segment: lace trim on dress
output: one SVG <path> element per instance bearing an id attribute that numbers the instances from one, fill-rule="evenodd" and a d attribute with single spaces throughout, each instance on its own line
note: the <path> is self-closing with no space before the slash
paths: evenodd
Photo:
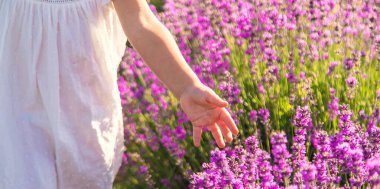
<path id="1" fill-rule="evenodd" d="M 80 0 L 78 0 L 36 0 L 38 1 L 50 3 L 61 3 L 76 2 Z"/>
<path id="2" fill-rule="evenodd" d="M 82 1 L 80 0 L 34 0 L 36 1 L 48 3 L 70 3 Z M 107 4 L 111 2 L 113 1 L 111 0 L 97 0 L 103 5 Z"/>

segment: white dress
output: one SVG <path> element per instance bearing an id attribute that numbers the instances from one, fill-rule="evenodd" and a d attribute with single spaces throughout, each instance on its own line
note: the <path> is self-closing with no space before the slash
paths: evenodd
<path id="1" fill-rule="evenodd" d="M 121 157 L 124 149 L 122 111 L 117 82 L 117 68 L 124 53 L 126 38 L 111 0 L 0 0 L 0 189 L 105 189 L 112 188 L 112 183 L 121 164 Z"/>

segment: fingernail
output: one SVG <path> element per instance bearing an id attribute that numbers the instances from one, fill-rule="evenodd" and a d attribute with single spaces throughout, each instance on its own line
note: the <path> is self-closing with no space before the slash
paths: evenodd
<path id="1" fill-rule="evenodd" d="M 228 141 L 226 142 L 231 143 L 232 143 L 233 139 L 232 133 L 228 133 Z"/>

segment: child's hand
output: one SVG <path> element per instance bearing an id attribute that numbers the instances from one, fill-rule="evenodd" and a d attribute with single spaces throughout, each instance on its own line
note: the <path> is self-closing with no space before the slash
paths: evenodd
<path id="1" fill-rule="evenodd" d="M 225 147 L 223 136 L 227 142 L 231 143 L 233 139 L 231 134 L 237 135 L 238 131 L 237 127 L 234 122 L 229 113 L 225 108 L 229 102 L 222 100 L 212 89 L 202 84 L 188 87 L 180 96 L 180 104 L 185 113 L 191 122 L 193 126 L 193 141 L 195 146 L 199 148 L 201 137 L 203 127 L 207 127 L 211 131 L 214 138 L 220 148 Z"/>

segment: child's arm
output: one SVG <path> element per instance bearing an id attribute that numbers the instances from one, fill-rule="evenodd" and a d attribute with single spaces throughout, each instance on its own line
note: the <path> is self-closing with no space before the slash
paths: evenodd
<path id="1" fill-rule="evenodd" d="M 224 147 L 223 134 L 229 143 L 232 141 L 231 131 L 236 135 L 238 131 L 228 112 L 225 107 L 229 104 L 220 98 L 214 91 L 201 83 L 199 79 L 186 62 L 169 30 L 159 21 L 151 11 L 146 0 L 112 0 L 120 20 L 121 24 L 126 35 L 135 49 L 140 54 L 144 61 L 157 76 L 166 86 L 180 101 L 182 107 L 192 123 L 194 130 L 194 145 L 199 146 L 201 135 L 201 127 L 207 127 L 211 130 L 216 141 L 220 147 Z"/>
<path id="2" fill-rule="evenodd" d="M 174 39 L 168 30 L 155 16 L 150 10 L 146 0 L 113 0 L 116 9 L 121 23 L 125 33 L 133 46 L 151 69 L 158 77 L 178 99 L 185 88 L 200 82 L 195 74 L 188 65 L 179 50 Z"/>

